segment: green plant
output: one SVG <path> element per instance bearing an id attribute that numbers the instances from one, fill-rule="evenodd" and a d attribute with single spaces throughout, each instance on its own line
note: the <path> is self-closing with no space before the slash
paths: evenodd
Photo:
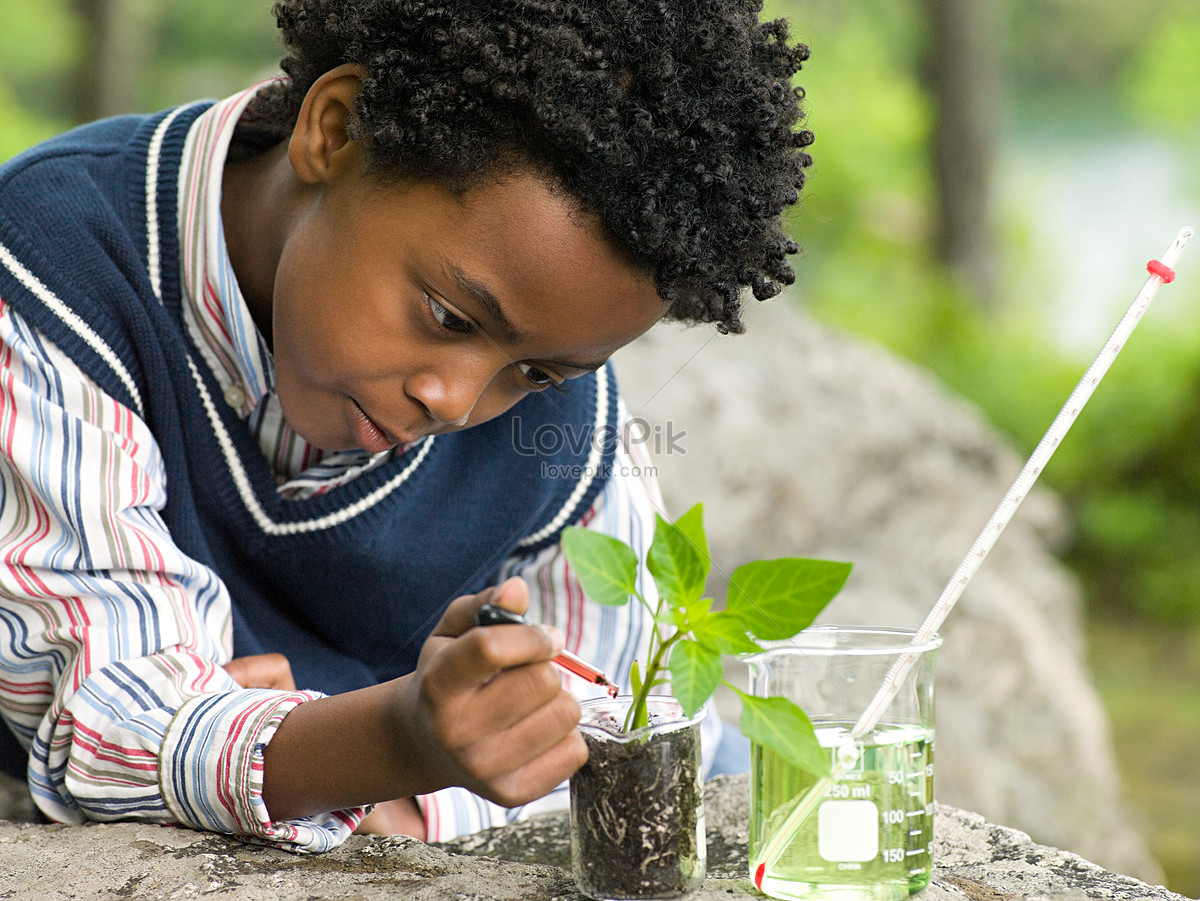
<path id="1" fill-rule="evenodd" d="M 775 751 L 799 767 L 820 776 L 828 772 L 828 755 L 819 746 L 809 719 L 800 708 L 784 697 L 754 698 L 723 679 L 722 654 L 753 654 L 763 650 L 758 641 L 787 640 L 809 625 L 845 583 L 851 564 L 802 558 L 786 558 L 749 562 L 732 572 L 725 610 L 712 611 L 712 599 L 703 596 L 711 565 L 702 520 L 702 505 L 698 504 L 673 523 L 657 516 L 656 531 L 645 561 L 658 590 L 658 604 L 653 607 L 637 589 L 638 557 L 631 547 L 615 538 L 582 528 L 567 528 L 562 547 L 588 598 L 600 604 L 619 607 L 635 597 L 652 615 L 654 625 L 645 665 L 635 662 L 630 675 L 634 697 L 623 729 L 628 732 L 648 724 L 646 701 L 653 689 L 670 682 L 671 691 L 687 715 L 694 715 L 723 683 L 739 695 L 742 701 L 741 730 L 749 739 Z"/>

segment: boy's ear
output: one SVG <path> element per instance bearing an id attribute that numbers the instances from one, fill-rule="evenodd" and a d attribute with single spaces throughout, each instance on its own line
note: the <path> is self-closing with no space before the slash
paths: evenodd
<path id="1" fill-rule="evenodd" d="M 358 150 L 349 133 L 350 123 L 354 116 L 353 104 L 368 70 L 356 64 L 343 64 L 327 72 L 316 80 L 305 96 L 288 147 L 288 156 L 292 167 L 302 182 L 310 185 L 331 181 L 345 165 L 357 160 Z"/>

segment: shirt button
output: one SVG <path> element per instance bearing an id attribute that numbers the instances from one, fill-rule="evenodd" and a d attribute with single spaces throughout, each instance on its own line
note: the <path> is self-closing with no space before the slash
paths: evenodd
<path id="1" fill-rule="evenodd" d="M 234 383 L 225 389 L 223 395 L 225 402 L 232 408 L 239 411 L 243 406 L 246 400 L 246 396 L 244 390 Z"/>

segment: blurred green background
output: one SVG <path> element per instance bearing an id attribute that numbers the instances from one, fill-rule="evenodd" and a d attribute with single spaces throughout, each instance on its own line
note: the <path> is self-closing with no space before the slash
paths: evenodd
<path id="1" fill-rule="evenodd" d="M 802 73 L 816 162 L 792 225 L 804 251 L 797 267 L 799 302 L 826 321 L 868 337 L 920 363 L 980 405 L 1022 452 L 1030 451 L 1142 283 L 1146 260 L 1160 256 L 1181 226 L 1200 224 L 1200 0 L 772 0 L 767 11 L 788 17 L 814 54 Z M 1090 658 L 1111 717 L 1129 803 L 1177 893 L 1200 894 L 1200 412 L 1200 239 L 1179 264 L 1180 280 L 1163 291 L 1042 479 L 1068 501 L 1076 530 L 1067 557 L 1088 590 Z M 155 109 L 186 100 L 226 95 L 276 70 L 279 54 L 269 0 L 43 0 L 8 4 L 0 34 L 0 160 L 74 123 L 116 112 Z"/>

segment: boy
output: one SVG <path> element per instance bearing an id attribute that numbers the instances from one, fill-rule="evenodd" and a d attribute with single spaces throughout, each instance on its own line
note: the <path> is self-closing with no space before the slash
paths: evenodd
<path id="1" fill-rule="evenodd" d="M 563 527 L 577 523 L 646 545 L 657 503 L 617 436 L 624 421 L 606 358 L 665 316 L 740 331 L 740 292 L 767 298 L 793 279 L 779 215 L 797 196 L 809 160 L 791 79 L 806 55 L 779 23 L 758 23 L 758 3 L 286 0 L 274 8 L 289 51 L 282 78 L 222 102 L 97 123 L 35 148 L 0 169 L 0 549 L 0 708 L 20 746 L 9 750 L 43 813 L 60 822 L 136 818 L 240 834 L 299 850 L 333 848 L 361 821 L 364 805 L 397 798 L 381 828 L 438 839 L 489 824 L 552 790 L 584 761 L 576 702 L 548 662 L 565 643 L 622 680 L 645 632 L 637 604 L 617 611 L 586 606 L 557 549 Z M 557 627 L 472 628 L 476 608 L 487 600 Z"/>

